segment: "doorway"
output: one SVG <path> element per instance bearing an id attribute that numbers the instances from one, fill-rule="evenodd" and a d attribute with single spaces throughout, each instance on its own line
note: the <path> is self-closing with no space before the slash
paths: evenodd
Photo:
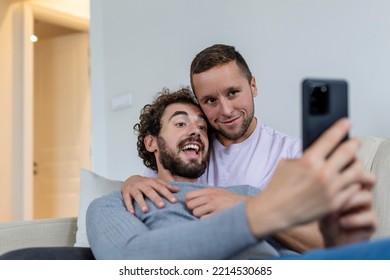
<path id="1" fill-rule="evenodd" d="M 34 46 L 34 54 L 33 135 L 33 219 L 77 216 L 79 205 L 80 168 L 90 168 L 91 160 L 90 152 L 91 122 L 91 106 L 89 80 L 89 33 L 41 20 L 34 20 L 34 33 L 38 39 Z"/>

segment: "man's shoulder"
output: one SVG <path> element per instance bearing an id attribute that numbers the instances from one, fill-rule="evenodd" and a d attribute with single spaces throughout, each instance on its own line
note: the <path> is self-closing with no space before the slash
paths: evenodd
<path id="1" fill-rule="evenodd" d="M 292 136 L 288 134 L 275 129 L 271 127 L 264 123 L 259 122 L 258 126 L 259 132 L 259 137 L 267 137 L 277 141 L 287 141 L 291 143 L 299 143 L 300 141 L 300 139 L 296 137 Z"/>
<path id="2" fill-rule="evenodd" d="M 256 144 L 260 150 L 264 151 L 264 149 L 280 151 L 282 157 L 293 158 L 300 155 L 302 151 L 302 143 L 301 139 L 279 131 L 265 124 L 261 123 L 259 127 L 258 139 Z"/>
<path id="3" fill-rule="evenodd" d="M 120 191 L 114 191 L 112 192 L 107 194 L 96 198 L 89 204 L 88 209 L 99 209 L 108 207 L 113 208 L 118 208 L 122 207 L 123 203 L 123 200 L 122 195 Z"/>

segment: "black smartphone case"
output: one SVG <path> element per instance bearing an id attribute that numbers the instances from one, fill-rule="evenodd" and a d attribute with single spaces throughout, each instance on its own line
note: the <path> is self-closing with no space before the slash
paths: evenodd
<path id="1" fill-rule="evenodd" d="M 342 80 L 335 80 L 305 79 L 302 83 L 302 132 L 303 150 L 310 146 L 320 135 L 336 121 L 341 118 L 348 116 L 348 85 L 346 81 Z M 347 136 L 344 140 L 348 138 Z"/>

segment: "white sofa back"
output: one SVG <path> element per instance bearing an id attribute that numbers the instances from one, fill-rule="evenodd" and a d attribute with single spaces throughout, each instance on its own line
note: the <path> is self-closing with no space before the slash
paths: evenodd
<path id="1" fill-rule="evenodd" d="M 376 239 L 386 237 L 390 237 L 390 139 L 383 139 L 375 137 L 361 137 L 362 142 L 362 146 L 359 152 L 359 157 L 363 162 L 366 170 L 372 171 L 377 177 L 377 182 L 374 188 L 374 205 L 378 215 L 379 225 L 373 237 Z"/>

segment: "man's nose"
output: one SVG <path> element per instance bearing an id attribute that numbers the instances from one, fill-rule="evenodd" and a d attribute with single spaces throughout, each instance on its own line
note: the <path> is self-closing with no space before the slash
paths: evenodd
<path id="1" fill-rule="evenodd" d="M 194 123 L 190 125 L 190 135 L 193 136 L 199 136 L 201 131 L 198 124 L 196 123 Z"/>
<path id="2" fill-rule="evenodd" d="M 231 102 L 227 101 L 229 100 L 222 99 L 220 102 L 220 109 L 222 114 L 226 116 L 230 116 L 233 110 L 232 107 Z"/>

